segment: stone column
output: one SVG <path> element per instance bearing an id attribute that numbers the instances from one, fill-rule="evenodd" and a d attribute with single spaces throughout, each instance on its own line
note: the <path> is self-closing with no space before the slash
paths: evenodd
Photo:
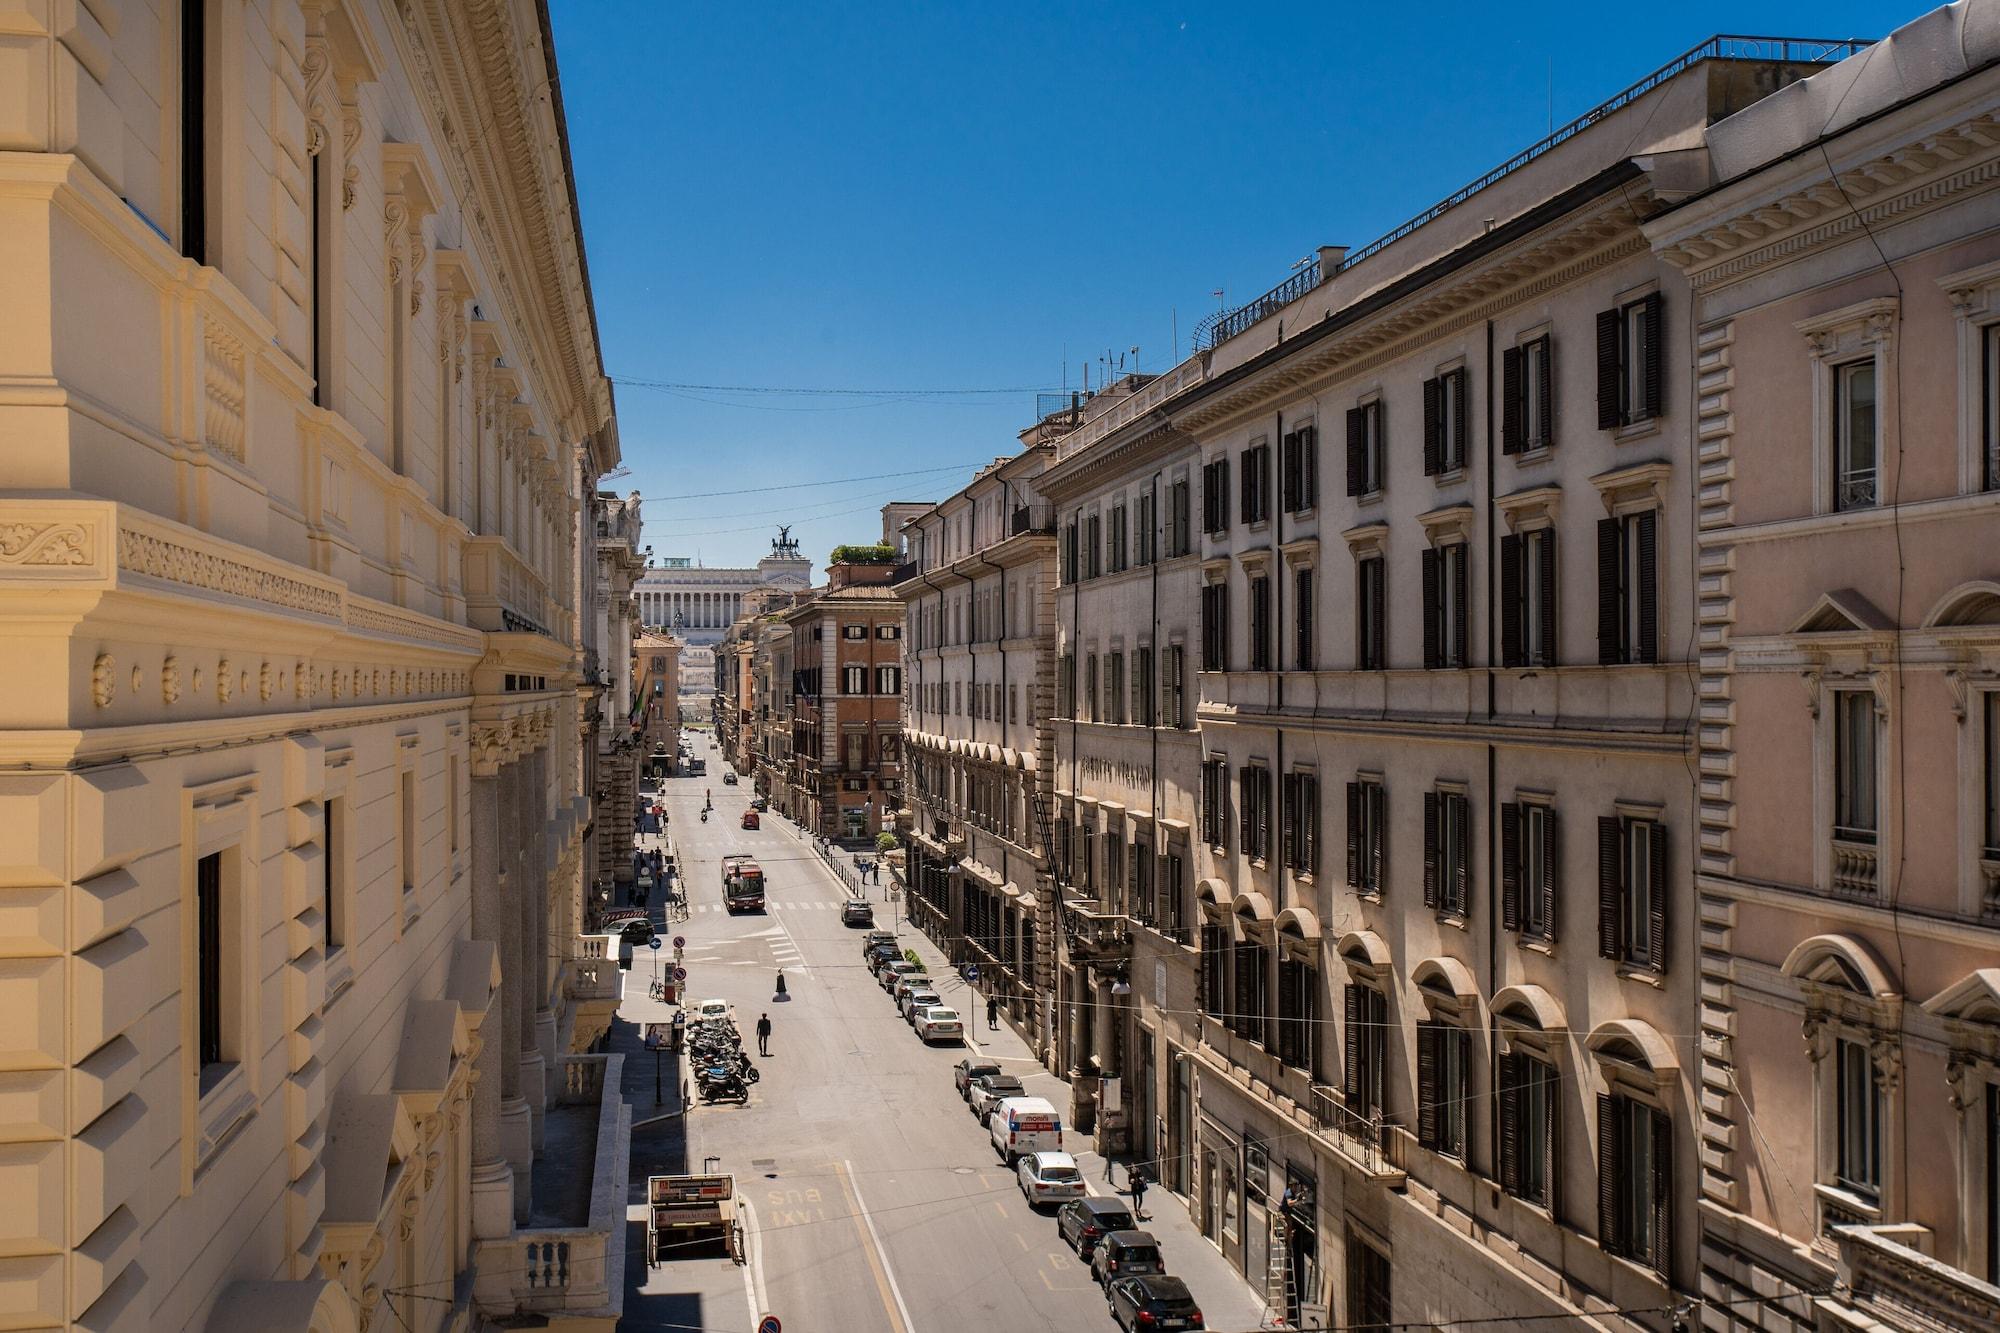
<path id="1" fill-rule="evenodd" d="M 515 1022 L 512 1034 L 520 1070 L 520 1092 L 528 1119 L 527 1148 L 530 1160 L 543 1141 L 547 1081 L 546 1066 L 535 1037 L 535 1017 L 541 1005 L 538 919 L 545 894 L 546 879 L 541 862 L 541 803 L 536 794 L 537 779 L 534 750 L 526 750 L 515 767 L 517 774 L 513 824 L 516 872 L 519 888 L 515 903 L 521 953 L 519 986 L 513 989 L 509 1011 Z M 536 744 L 531 724 L 527 747 Z"/>
<path id="2" fill-rule="evenodd" d="M 504 925 L 502 993 L 499 1002 L 502 1024 L 494 1036 L 502 1045 L 502 1129 L 507 1158 L 515 1171 L 514 1214 L 516 1225 L 525 1224 L 530 1218 L 533 1123 L 526 1092 L 522 1054 L 523 1032 L 522 997 L 529 986 L 520 905 L 528 887 L 520 856 L 520 797 L 524 782 L 523 766 L 518 758 L 503 769 L 500 806 L 504 821 L 501 832 L 507 869 L 502 877 Z"/>
<path id="3" fill-rule="evenodd" d="M 472 1105 L 471 1209 L 474 1234 L 481 1238 L 505 1237 L 511 1232 L 514 1219 L 514 1176 L 504 1148 L 501 1121 L 503 1086 L 502 1058 L 505 1047 L 502 1014 L 506 986 L 504 932 L 507 913 L 504 898 L 504 874 L 497 864 L 502 835 L 502 793 L 496 764 L 482 764 L 481 747 L 475 740 L 472 788 L 472 936 L 499 944 L 503 962 L 502 995 L 486 1013 L 478 1039 Z"/>
<path id="4" fill-rule="evenodd" d="M 560 978 L 553 924 L 567 891 L 560 878 L 563 848 L 557 836 L 563 826 L 556 816 L 553 792 L 559 771 L 557 732 L 552 722 L 547 732 L 548 742 L 533 756 L 539 807 L 541 901 L 536 912 L 536 957 L 538 981 L 531 1039 L 544 1064 L 544 1106 L 553 1104 L 560 1084 L 561 1065 L 558 1047 L 558 1028 L 553 991 Z"/>

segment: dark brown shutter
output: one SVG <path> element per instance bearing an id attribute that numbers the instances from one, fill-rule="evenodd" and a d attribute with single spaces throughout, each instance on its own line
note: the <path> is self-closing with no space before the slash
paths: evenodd
<path id="1" fill-rule="evenodd" d="M 1597 401 L 1598 426 L 1600 430 L 1613 430 L 1622 425 L 1621 404 L 1620 312 L 1615 308 L 1598 313 L 1596 321 Z"/>
<path id="2" fill-rule="evenodd" d="M 1509 455 L 1522 452 L 1525 447 L 1524 434 L 1522 386 L 1523 353 L 1520 347 L 1510 347 L 1503 350 L 1503 385 L 1502 452 Z"/>
<path id="3" fill-rule="evenodd" d="M 1469 579 L 1470 545 L 1461 545 L 1457 551 L 1457 557 L 1452 563 L 1455 596 L 1454 603 L 1454 655 L 1449 665 L 1466 666 L 1471 660 L 1469 620 L 1470 614 Z"/>
<path id="4" fill-rule="evenodd" d="M 1539 341 L 1542 351 L 1542 372 L 1538 388 L 1540 431 L 1539 438 L 1526 442 L 1526 447 L 1531 448 L 1543 445 L 1553 445 L 1555 441 L 1553 388 L 1554 376 L 1553 353 L 1553 339 L 1545 337 Z"/>
<path id="5" fill-rule="evenodd" d="M 1505 1191 L 1518 1197 L 1521 1191 L 1519 1106 L 1522 1057 L 1510 1051 L 1500 1057 L 1497 1070 L 1500 1173 L 1501 1183 Z"/>
<path id="6" fill-rule="evenodd" d="M 1240 520 L 1246 525 L 1255 521 L 1256 471 L 1254 465 L 1254 450 L 1246 449 L 1240 455 L 1241 489 L 1238 504 Z"/>
<path id="7" fill-rule="evenodd" d="M 1438 904 L 1439 810 L 1439 794 L 1428 790 L 1424 793 L 1423 836 L 1424 859 L 1423 874 L 1423 901 L 1426 908 L 1436 908 Z"/>
<path id="8" fill-rule="evenodd" d="M 1356 407 L 1347 411 L 1347 495 L 1360 496 L 1366 492 L 1366 465 L 1367 433 L 1366 408 Z"/>
<path id="9" fill-rule="evenodd" d="M 1457 452 L 1449 462 L 1450 467 L 1466 466 L 1470 458 L 1469 421 L 1469 374 L 1464 368 L 1451 372 L 1455 385 L 1453 421 L 1453 441 Z"/>
<path id="10" fill-rule="evenodd" d="M 1373 641 L 1375 648 L 1375 661 L 1369 664 L 1374 667 L 1386 667 L 1388 663 L 1388 647 L 1386 637 L 1386 557 L 1377 557 L 1373 563 L 1374 598 L 1371 612 Z"/>
<path id="11" fill-rule="evenodd" d="M 1540 584 L 1540 637 L 1536 665 L 1553 666 L 1559 662 L 1557 640 L 1558 618 L 1556 596 L 1556 531 L 1551 528 L 1544 531 L 1539 545 L 1538 570 L 1527 572 L 1526 577 L 1538 577 Z"/>
<path id="12" fill-rule="evenodd" d="M 1421 554 L 1423 614 L 1424 618 L 1424 664 L 1427 669 L 1441 666 L 1440 619 L 1439 611 L 1440 595 L 1440 574 L 1439 565 L 1441 554 L 1437 549 L 1426 547 Z"/>
<path id="13" fill-rule="evenodd" d="M 1256 825 L 1254 810 L 1255 803 L 1253 787 L 1252 770 L 1246 767 L 1239 770 L 1238 790 L 1240 827 L 1242 848 L 1246 856 L 1256 856 L 1258 849 L 1255 839 Z"/>
<path id="14" fill-rule="evenodd" d="M 1553 1065 L 1535 1064 L 1535 1073 L 1545 1082 L 1547 1114 L 1542 1127 L 1546 1181 L 1543 1202 L 1557 1226 L 1562 1226 L 1561 1192 L 1563 1132 L 1561 1082 Z"/>
<path id="15" fill-rule="evenodd" d="M 1501 881 L 1503 928 L 1510 931 L 1520 929 L 1520 808 L 1517 804 L 1506 803 L 1501 806 Z"/>
<path id="16" fill-rule="evenodd" d="M 1433 476 L 1442 471 L 1441 456 L 1442 417 L 1441 402 L 1441 380 L 1433 377 L 1423 383 L 1424 415 L 1423 460 L 1424 475 Z"/>
<path id="17" fill-rule="evenodd" d="M 1284 508 L 1288 513 L 1298 509 L 1298 437 L 1296 431 L 1283 435 L 1281 442 L 1281 484 Z"/>
<path id="18" fill-rule="evenodd" d="M 1598 1093 L 1597 1098 L 1597 1167 L 1598 1237 L 1601 1249 L 1613 1254 L 1624 1254 L 1626 1238 L 1618 1233 L 1618 1208 L 1619 1185 L 1622 1175 L 1622 1146 L 1616 1125 L 1617 1112 L 1613 1097 Z M 1648 1164 L 1636 1164 L 1643 1170 Z"/>
<path id="19" fill-rule="evenodd" d="M 1672 1279 L 1673 1176 L 1673 1121 L 1667 1113 L 1657 1110 L 1649 1110 L 1652 1120 L 1653 1161 L 1651 1165 L 1653 1193 L 1654 1225 L 1653 1267 L 1664 1277 Z"/>
<path id="20" fill-rule="evenodd" d="M 1289 868 L 1297 869 L 1295 854 L 1296 842 L 1295 834 L 1297 811 L 1296 774 L 1286 773 L 1280 775 L 1280 839 L 1283 863 Z"/>
<path id="21" fill-rule="evenodd" d="M 1506 667 L 1524 666 L 1522 610 L 1524 538 L 1518 534 L 1509 534 L 1501 538 L 1499 557 L 1502 663 Z"/>
<path id="22" fill-rule="evenodd" d="M 1309 778 L 1302 778 L 1300 782 L 1301 791 L 1305 798 L 1305 829 L 1304 870 L 1308 873 L 1317 875 L 1319 868 L 1318 854 L 1321 818 L 1317 779 L 1316 775 Z"/>
<path id="23" fill-rule="evenodd" d="M 1458 815 L 1457 824 L 1459 835 L 1455 892 L 1457 910 L 1468 915 L 1472 908 L 1470 893 L 1470 871 L 1473 842 L 1469 799 L 1461 794 L 1454 794 L 1448 798 L 1455 803 Z"/>
<path id="24" fill-rule="evenodd" d="M 1659 660 L 1658 635 L 1658 583 L 1656 559 L 1657 511 L 1648 511 L 1636 516 L 1636 540 L 1638 544 L 1637 590 L 1639 623 L 1636 661 L 1653 664 Z"/>
<path id="25" fill-rule="evenodd" d="M 1371 824 L 1377 832 L 1372 848 L 1373 872 L 1373 882 L 1378 893 L 1385 894 L 1388 884 L 1386 876 L 1386 859 L 1388 840 L 1386 817 L 1386 788 L 1378 783 L 1370 788 L 1367 794 L 1373 808 Z"/>
<path id="26" fill-rule="evenodd" d="M 1360 834 L 1363 792 L 1360 782 L 1348 782 L 1346 790 L 1347 830 L 1346 834 L 1347 860 L 1347 879 L 1350 891 L 1357 891 L 1361 882 L 1360 847 Z"/>
<path id="27" fill-rule="evenodd" d="M 1598 818 L 1599 878 L 1599 949 L 1601 957 L 1617 959 L 1622 957 L 1622 928 L 1623 888 L 1621 872 L 1621 821 L 1616 815 Z"/>
<path id="28" fill-rule="evenodd" d="M 1215 530 L 1219 532 L 1227 532 L 1230 525 L 1230 466 L 1228 458 L 1224 457 L 1215 461 L 1217 502 Z"/>
<path id="29" fill-rule="evenodd" d="M 1299 505 L 1301 509 L 1314 508 L 1317 501 L 1317 426 L 1305 426 L 1298 432 L 1300 467 L 1301 471 Z"/>
<path id="30" fill-rule="evenodd" d="M 1542 910 L 1547 940 L 1552 943 L 1558 939 L 1559 931 L 1558 907 L 1560 896 L 1561 833 L 1558 812 L 1551 808 L 1544 812 L 1543 824 L 1545 841 L 1542 850 L 1543 874 L 1541 884 L 1530 888 L 1542 894 Z"/>
<path id="31" fill-rule="evenodd" d="M 1359 987 L 1350 983 L 1345 988 L 1344 1077 L 1343 1090 L 1350 1108 L 1358 1095 L 1360 1054 L 1359 1011 Z"/>
<path id="32" fill-rule="evenodd" d="M 1421 1146 L 1433 1149 L 1438 1148 L 1439 1046 L 1440 1031 L 1434 1024 L 1419 1024 L 1417 1033 L 1418 1079 L 1418 1136 Z"/>
<path id="33" fill-rule="evenodd" d="M 1598 640 L 1600 664 L 1615 664 L 1621 660 L 1621 633 L 1620 558 L 1621 536 L 1619 520 L 1605 517 L 1597 522 L 1598 606 Z"/>
<path id="34" fill-rule="evenodd" d="M 1665 973 L 1668 963 L 1668 911 L 1669 891 L 1666 878 L 1668 866 L 1666 828 L 1656 823 L 1650 826 L 1648 842 L 1650 885 L 1651 891 L 1648 897 L 1648 916 L 1649 952 L 1654 970 Z"/>
<path id="35" fill-rule="evenodd" d="M 1645 371 L 1643 385 L 1643 402 L 1639 406 L 1642 419 L 1652 419 L 1662 416 L 1664 407 L 1663 388 L 1663 300 L 1658 292 L 1645 296 L 1642 302 L 1641 320 L 1645 353 Z"/>

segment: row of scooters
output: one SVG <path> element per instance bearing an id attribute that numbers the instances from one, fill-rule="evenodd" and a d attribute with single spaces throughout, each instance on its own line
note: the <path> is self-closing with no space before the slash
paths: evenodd
<path id="1" fill-rule="evenodd" d="M 695 1075 L 697 1089 L 704 1104 L 731 1101 L 748 1104 L 750 1086 L 759 1080 L 760 1074 L 747 1054 L 741 1048 L 741 1038 L 732 1020 L 726 1017 L 699 1020 L 689 1025 L 686 1038 L 689 1063 Z"/>

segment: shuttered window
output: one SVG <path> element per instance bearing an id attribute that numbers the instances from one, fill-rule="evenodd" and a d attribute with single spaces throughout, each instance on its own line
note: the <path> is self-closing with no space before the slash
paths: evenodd
<path id="1" fill-rule="evenodd" d="M 1346 417 L 1347 449 L 1346 454 L 1347 494 L 1354 497 L 1369 496 L 1381 492 L 1386 484 L 1382 403 L 1377 399 L 1349 410 Z"/>
<path id="2" fill-rule="evenodd" d="M 1269 993 L 1268 950 L 1254 940 L 1238 941 L 1233 951 L 1233 968 L 1235 987 L 1235 1001 L 1231 1026 L 1238 1035 L 1261 1046 L 1268 1043 Z"/>
<path id="3" fill-rule="evenodd" d="M 1667 1114 L 1620 1094 L 1600 1094 L 1597 1098 L 1598 1124 L 1598 1203 L 1600 1244 L 1609 1252 L 1655 1268 L 1664 1275 L 1670 1275 L 1672 1172 L 1672 1123 Z"/>
<path id="4" fill-rule="evenodd" d="M 1285 866 L 1297 873 L 1307 875 L 1316 873 L 1319 835 L 1319 805 L 1317 776 L 1309 771 L 1285 774 L 1282 783 L 1283 851 Z"/>
<path id="5" fill-rule="evenodd" d="M 1191 549 L 1190 485 L 1185 477 L 1171 482 L 1168 491 L 1168 513 L 1166 547 L 1165 553 L 1169 558 L 1188 554 Z"/>
<path id="6" fill-rule="evenodd" d="M 1387 1040 L 1387 1005 L 1383 993 L 1367 985 L 1350 984 L 1345 987 L 1345 1037 L 1344 1094 L 1346 1108 L 1352 1115 L 1365 1118 L 1387 1109 L 1384 1101 Z"/>
<path id="7" fill-rule="evenodd" d="M 1867 1198 L 1877 1197 L 1880 1186 L 1880 1145 L 1883 1116 L 1883 1092 L 1881 1076 L 1867 1044 L 1843 1038 L 1836 1043 L 1835 1176 L 1837 1183 Z"/>
<path id="8" fill-rule="evenodd" d="M 1428 670 L 1465 667 L 1469 659 L 1469 548 L 1462 542 L 1445 546 L 1426 548 L 1422 553 L 1425 665 Z"/>
<path id="9" fill-rule="evenodd" d="M 1360 670 L 1384 670 L 1387 665 L 1386 617 L 1386 560 L 1379 555 L 1356 562 L 1356 668 Z"/>
<path id="10" fill-rule="evenodd" d="M 1352 891 L 1359 895 L 1379 896 L 1385 888 L 1386 824 L 1386 789 L 1379 780 L 1365 779 L 1347 783 L 1347 879 Z"/>
<path id="11" fill-rule="evenodd" d="M 1302 671 L 1314 671 L 1316 660 L 1314 629 L 1313 572 L 1310 566 L 1294 570 L 1295 653 L 1294 658 L 1295 669 Z"/>
<path id="12" fill-rule="evenodd" d="M 1272 854 L 1272 787 L 1270 770 L 1260 765 L 1247 765 L 1240 770 L 1239 781 L 1240 818 L 1243 850 L 1253 860 L 1268 861 Z"/>
<path id="13" fill-rule="evenodd" d="M 1202 671 L 1228 671 L 1228 588 L 1226 583 L 1218 582 L 1202 585 L 1201 594 Z"/>
<path id="14" fill-rule="evenodd" d="M 1555 589 L 1556 567 L 1554 530 L 1544 528 L 1502 537 L 1500 551 L 1500 608 L 1502 620 L 1502 664 L 1513 669 L 1552 666 L 1557 663 L 1556 640 L 1557 604 Z"/>
<path id="15" fill-rule="evenodd" d="M 1098 578 L 1103 570 L 1102 520 L 1100 515 L 1093 513 L 1087 517 L 1084 527 L 1084 578 Z"/>
<path id="16" fill-rule="evenodd" d="M 1659 661 L 1659 608 L 1658 604 L 1657 511 L 1650 510 L 1602 519 L 1598 524 L 1598 627 L 1600 664 L 1650 664 Z"/>
<path id="17" fill-rule="evenodd" d="M 1204 761 L 1202 765 L 1201 810 L 1201 837 L 1206 844 L 1219 850 L 1227 847 L 1228 768 L 1226 760 L 1218 757 Z"/>
<path id="18" fill-rule="evenodd" d="M 1662 297 L 1657 292 L 1598 314 L 1596 324 L 1597 387 L 1598 427 L 1608 430 L 1658 418 L 1664 411 L 1663 378 L 1664 361 Z"/>
<path id="19" fill-rule="evenodd" d="M 1080 540 L 1077 518 L 1072 517 L 1064 526 L 1061 550 L 1060 581 L 1065 584 L 1073 584 L 1078 581 Z M 935 635 L 926 635 L 927 643 L 935 643 Z"/>
<path id="20" fill-rule="evenodd" d="M 1470 1055 L 1470 1033 L 1460 1028 L 1444 1023 L 1424 1022 L 1417 1027 L 1418 1085 L 1418 1135 L 1421 1145 L 1442 1155 L 1463 1159 L 1466 1154 L 1466 1110 Z"/>
<path id="21" fill-rule="evenodd" d="M 1539 802 L 1502 805 L 1502 913 L 1504 929 L 1520 932 L 1526 938 L 1553 942 L 1557 936 L 1557 909 L 1559 862 L 1558 824 L 1556 810 Z"/>
<path id="22" fill-rule="evenodd" d="M 1498 1114 L 1500 1134 L 1500 1172 L 1502 1188 L 1512 1196 L 1553 1208 L 1554 1164 L 1560 1160 L 1559 1089 L 1555 1067 L 1525 1052 L 1511 1051 L 1500 1056 L 1498 1071 Z"/>
<path id="23" fill-rule="evenodd" d="M 1318 976 L 1311 964 L 1295 957 L 1280 957 L 1279 969 L 1277 1052 L 1282 1063 L 1290 1067 L 1312 1072 L 1314 1067 L 1314 1036 L 1318 1019 Z"/>
<path id="24" fill-rule="evenodd" d="M 1212 534 L 1227 532 L 1230 525 L 1229 495 L 1230 491 L 1229 460 L 1225 457 L 1211 461 L 1203 466 L 1203 531 Z"/>
<path id="25" fill-rule="evenodd" d="M 1267 521 L 1270 516 L 1272 476 L 1271 451 L 1268 444 L 1259 444 L 1243 451 L 1241 457 L 1241 518 L 1244 524 L 1250 525 Z"/>
<path id="26" fill-rule="evenodd" d="M 1226 975 L 1226 952 L 1229 946 L 1226 928 L 1212 923 L 1203 923 L 1200 934 L 1200 1006 L 1203 1012 L 1212 1017 L 1221 1017 L 1227 1013 L 1228 994 Z"/>
<path id="27" fill-rule="evenodd" d="M 1283 502 L 1287 512 L 1300 513 L 1313 509 L 1317 502 L 1317 432 L 1315 426 L 1307 425 L 1283 437 L 1281 462 Z"/>
<path id="28" fill-rule="evenodd" d="M 1425 792 L 1424 803 L 1424 906 L 1450 916 L 1465 916 L 1470 909 L 1470 806 L 1465 793 L 1453 791 Z"/>
<path id="29" fill-rule="evenodd" d="M 1625 816 L 1608 816 L 1599 818 L 1599 954 L 1628 965 L 1664 973 L 1668 962 L 1668 928 L 1667 837 L 1664 826 L 1652 820 Z"/>
<path id="30" fill-rule="evenodd" d="M 1250 671 L 1271 671 L 1274 667 L 1272 644 L 1272 608 L 1271 581 L 1268 576 L 1258 575 L 1248 579 Z"/>
<path id="31" fill-rule="evenodd" d="M 223 892 L 222 853 L 212 853 L 198 858 L 196 870 L 195 921 L 197 1004 L 197 1054 L 205 1085 L 212 1076 L 210 1070 L 224 1061 L 223 1006 L 222 898 Z"/>
<path id="32" fill-rule="evenodd" d="M 1126 505 L 1119 503 L 1108 510 L 1108 572 L 1119 573 L 1128 567 L 1128 526 Z"/>
<path id="33" fill-rule="evenodd" d="M 1502 452 L 1511 456 L 1547 447 L 1553 443 L 1552 343 L 1546 336 L 1503 351 Z"/>
<path id="34" fill-rule="evenodd" d="M 1162 696 L 1163 724 L 1169 728 L 1184 729 L 1188 724 L 1185 697 L 1185 652 L 1183 646 L 1176 644 L 1165 648 L 1162 663 Z"/>
<path id="35" fill-rule="evenodd" d="M 1468 372 L 1461 367 L 1424 381 L 1424 472 L 1428 477 L 1458 472 L 1466 466 L 1468 455 L 1469 423 Z"/>

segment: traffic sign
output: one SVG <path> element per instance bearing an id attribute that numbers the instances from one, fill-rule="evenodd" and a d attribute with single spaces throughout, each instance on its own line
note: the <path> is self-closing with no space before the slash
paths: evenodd
<path id="1" fill-rule="evenodd" d="M 777 1315 L 764 1315 L 758 1325 L 758 1333 L 781 1333 L 781 1323 Z"/>
<path id="2" fill-rule="evenodd" d="M 968 982 L 976 982 L 979 978 L 979 967 L 975 964 L 967 966 L 964 973 L 964 979 Z"/>
<path id="3" fill-rule="evenodd" d="M 676 950 L 684 949 L 686 941 L 684 936 L 676 935 L 673 939 L 673 945 Z"/>
<path id="4" fill-rule="evenodd" d="M 647 948 L 657 951 L 664 947 L 661 938 L 657 935 L 647 940 Z"/>
<path id="5" fill-rule="evenodd" d="M 673 979 L 678 982 L 687 980 L 687 973 L 685 968 L 676 967 L 673 971 Z"/>

